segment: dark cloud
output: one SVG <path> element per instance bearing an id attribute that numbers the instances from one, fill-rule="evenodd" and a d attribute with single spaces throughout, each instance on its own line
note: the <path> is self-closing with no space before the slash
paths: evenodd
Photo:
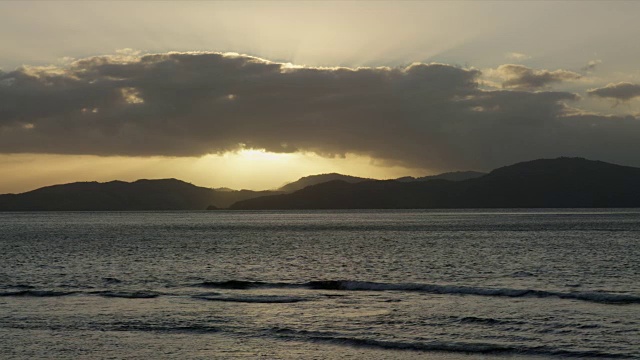
<path id="1" fill-rule="evenodd" d="M 48 153 L 147 156 L 151 155 L 192 156 L 256 147 L 275 152 L 307 151 L 329 156 L 357 153 L 391 163 L 434 169 L 486 169 L 527 159 L 562 156 L 589 156 L 598 159 L 640 164 L 640 123 L 637 119 L 579 115 L 564 103 L 579 99 L 573 93 L 546 91 L 483 90 L 478 87 L 480 71 L 441 64 L 416 64 L 403 68 L 321 68 L 299 67 L 241 55 L 213 53 L 168 53 L 141 56 L 129 54 L 82 59 L 62 68 L 22 68 L 0 74 L 0 153 Z M 521 83 L 545 84 L 552 80 L 523 80 L 527 76 L 519 76 Z"/>
<path id="2" fill-rule="evenodd" d="M 633 99 L 631 98 L 640 97 L 640 85 L 626 82 L 623 82 L 615 84 L 609 84 L 604 87 L 589 90 L 588 94 L 592 96 L 597 96 L 597 97 L 614 99 L 618 101 L 627 101 Z"/>
<path id="3" fill-rule="evenodd" d="M 535 70 L 522 65 L 510 64 L 498 66 L 497 71 L 498 75 L 504 79 L 502 86 L 506 88 L 510 88 L 528 90 L 542 88 L 546 87 L 553 83 L 580 79 L 581 75 L 577 73 L 565 70 Z"/>

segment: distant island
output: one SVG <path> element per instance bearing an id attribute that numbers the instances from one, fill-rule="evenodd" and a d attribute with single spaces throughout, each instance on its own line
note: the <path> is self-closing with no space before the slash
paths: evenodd
<path id="1" fill-rule="evenodd" d="M 475 172 L 458 172 L 420 178 L 405 177 L 393 180 L 375 180 L 332 173 L 305 177 L 273 191 L 259 191 L 203 188 L 176 179 L 140 180 L 133 182 L 114 181 L 105 183 L 85 182 L 51 186 L 20 194 L 0 194 L 0 211 L 91 211 L 160 210 L 216 210 L 220 209 L 241 210 L 306 209 L 421 209 L 452 208 L 581 208 L 640 207 L 640 169 L 580 158 L 543 159 L 519 163 L 494 170 L 487 174 Z"/>

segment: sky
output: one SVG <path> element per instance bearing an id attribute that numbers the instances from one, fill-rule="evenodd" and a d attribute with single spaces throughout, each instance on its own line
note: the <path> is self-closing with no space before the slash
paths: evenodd
<path id="1" fill-rule="evenodd" d="M 407 175 L 420 176 L 458 170 L 485 171 L 530 159 L 575 156 L 640 167 L 640 49 L 638 45 L 640 1 L 545 2 L 430 1 L 250 2 L 114 2 L 2 1 L 0 9 L 0 193 L 22 192 L 46 185 L 77 181 L 135 180 L 141 178 L 178 178 L 201 186 L 258 189 L 272 189 L 306 175 L 334 172 L 373 178 L 393 178 Z"/>

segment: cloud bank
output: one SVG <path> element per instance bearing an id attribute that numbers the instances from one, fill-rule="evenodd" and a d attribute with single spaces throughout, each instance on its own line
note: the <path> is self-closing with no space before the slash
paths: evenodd
<path id="1" fill-rule="evenodd" d="M 544 87 L 554 82 L 575 79 L 580 75 L 565 71 L 536 71 L 516 65 L 505 65 L 501 70 L 513 76 L 506 86 L 516 90 L 483 90 L 478 87 L 480 71 L 442 64 L 415 64 L 400 68 L 314 68 L 274 62 L 244 55 L 216 53 L 171 53 L 140 55 L 133 52 L 82 59 L 60 67 L 22 67 L 13 71 L 0 73 L 0 153 L 42 153 L 147 156 L 196 156 L 248 148 L 265 149 L 272 152 L 312 152 L 325 156 L 338 156 L 354 153 L 390 163 L 429 169 L 486 169 L 528 159 L 566 155 L 587 157 L 640 165 L 640 121 L 633 117 L 619 117 L 582 114 L 566 104 L 580 98 L 575 93 L 554 91 L 522 91 Z"/>

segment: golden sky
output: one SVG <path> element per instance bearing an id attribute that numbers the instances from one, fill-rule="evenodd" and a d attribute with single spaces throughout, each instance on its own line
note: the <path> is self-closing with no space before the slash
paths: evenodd
<path id="1" fill-rule="evenodd" d="M 424 170 L 407 168 L 399 166 L 378 166 L 372 159 L 350 155 L 345 158 L 326 158 L 311 154 L 277 154 L 256 150 L 248 150 L 237 153 L 229 153 L 222 155 L 208 155 L 200 157 L 133 157 L 77 155 L 22 154 L 0 155 L 0 166 L 4 175 L 0 182 L 4 193 L 18 193 L 49 185 L 79 181 L 96 181 L 103 182 L 115 180 L 132 181 L 143 178 L 151 179 L 176 178 L 204 187 L 232 187 L 236 189 L 252 189 L 259 190 L 274 189 L 306 175 L 335 172 L 379 179 L 396 178 L 410 174 L 421 176 L 426 174 Z"/>
<path id="2" fill-rule="evenodd" d="M 176 178 L 207 187 L 271 189 L 306 175 L 333 172 L 376 178 L 428 175 L 451 170 L 486 170 L 539 157 L 578 156 L 640 167 L 640 49 L 637 45 L 639 2 L 537 2 L 470 1 L 390 2 L 381 1 L 135 2 L 0 1 L 0 45 L 0 193 L 27 191 L 41 186 L 76 181 L 135 180 L 141 178 Z"/>

